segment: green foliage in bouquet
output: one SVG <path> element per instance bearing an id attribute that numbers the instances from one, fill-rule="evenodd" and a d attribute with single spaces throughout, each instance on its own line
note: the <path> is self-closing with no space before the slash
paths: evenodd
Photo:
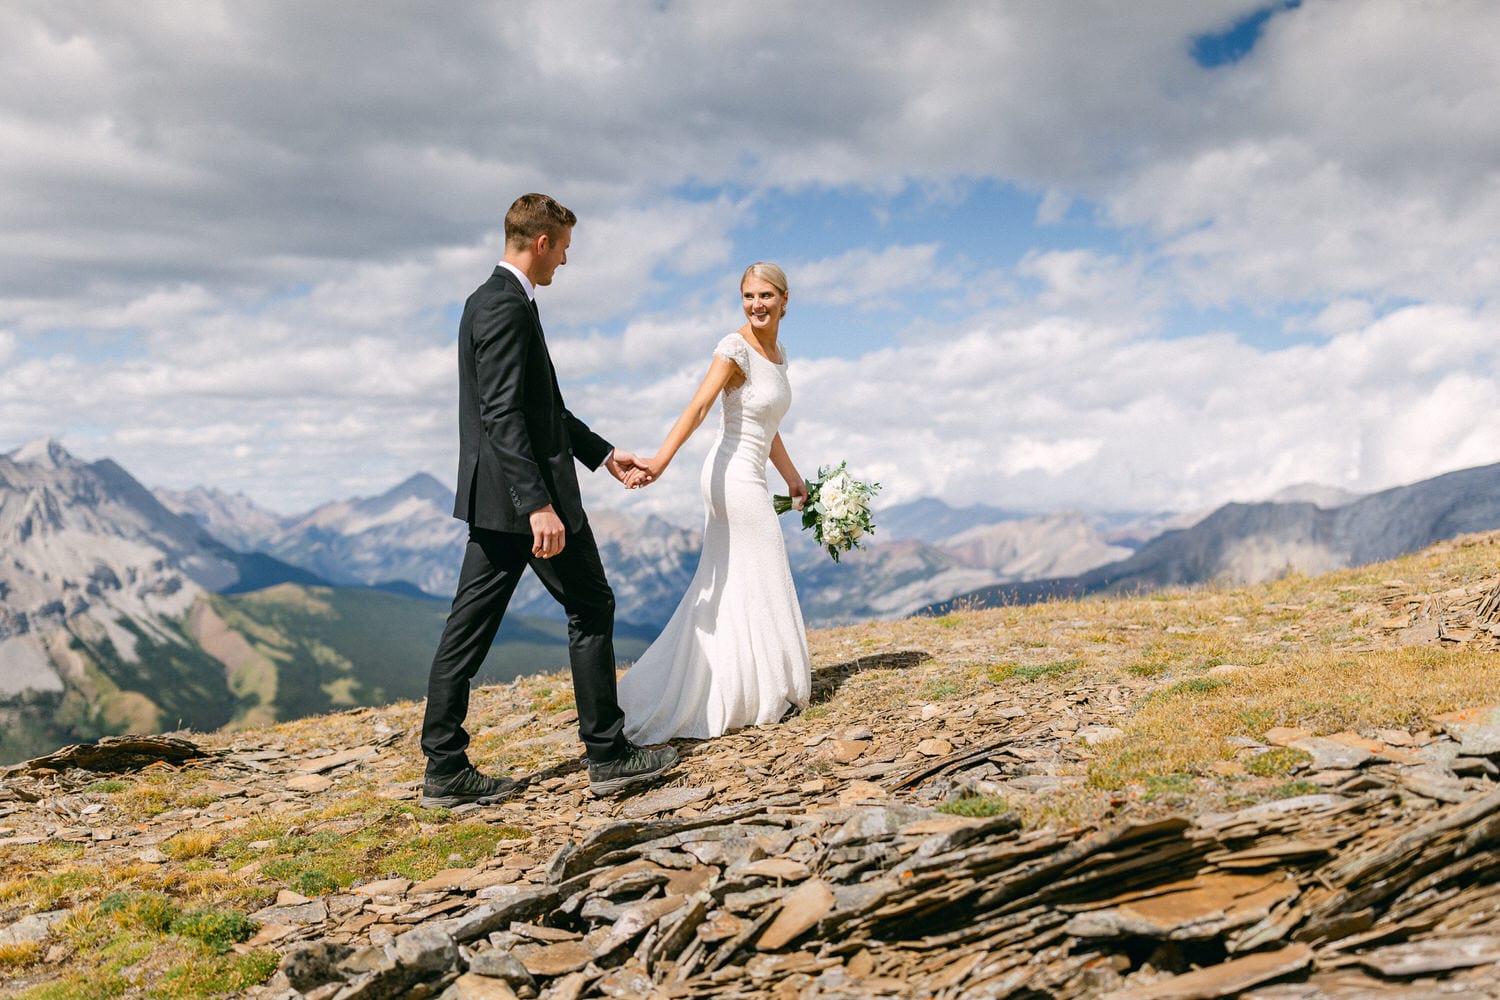
<path id="1" fill-rule="evenodd" d="M 835 467 L 819 467 L 818 479 L 806 481 L 808 496 L 801 513 L 803 530 L 812 529 L 817 542 L 825 547 L 833 560 L 837 563 L 842 553 L 859 546 L 859 539 L 875 529 L 869 506 L 870 500 L 880 489 L 880 483 L 866 483 L 853 478 L 847 471 L 846 462 L 841 462 Z M 793 509 L 793 501 L 789 496 L 777 495 L 773 497 L 773 508 L 778 516 Z"/>

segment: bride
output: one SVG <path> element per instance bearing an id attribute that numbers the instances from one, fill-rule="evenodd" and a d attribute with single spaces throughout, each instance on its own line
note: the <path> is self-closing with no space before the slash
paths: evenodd
<path id="1" fill-rule="evenodd" d="M 800 509 L 808 496 L 805 483 L 790 459 L 777 429 L 791 402 L 785 355 L 777 341 L 788 298 L 786 277 L 778 265 L 754 263 L 742 275 L 741 294 L 746 324 L 717 343 L 708 373 L 639 478 L 654 482 L 723 395 L 721 432 L 700 473 L 706 516 L 700 563 L 684 597 L 658 638 L 619 681 L 619 700 L 625 715 L 627 737 L 641 744 L 659 743 L 675 737 L 710 738 L 737 727 L 777 722 L 791 709 L 805 708 L 810 694 L 810 662 L 803 621 L 765 474 L 767 459 L 785 480 L 794 505 Z"/>

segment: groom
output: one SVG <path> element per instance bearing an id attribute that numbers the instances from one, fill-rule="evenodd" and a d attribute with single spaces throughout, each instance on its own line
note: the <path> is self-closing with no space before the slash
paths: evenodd
<path id="1" fill-rule="evenodd" d="M 491 277 L 468 298 L 459 327 L 460 458 L 454 515 L 469 523 L 469 537 L 451 610 L 431 666 L 421 745 L 427 760 L 421 804 L 430 808 L 499 801 L 517 788 L 517 781 L 481 774 L 465 755 L 470 738 L 464 728 L 471 683 L 490 647 L 521 574 L 528 564 L 568 615 L 570 661 L 580 735 L 586 749 L 591 792 L 605 796 L 654 781 L 678 761 L 672 748 L 645 749 L 626 740 L 616 692 L 616 668 L 612 642 L 614 601 L 581 500 L 573 459 L 595 471 L 602 463 L 622 484 L 638 464 L 635 455 L 615 449 L 565 409 L 534 301 L 535 287 L 549 285 L 557 268 L 564 265 L 576 216 L 549 196 L 532 193 L 515 200 L 505 217 L 505 256 Z"/>

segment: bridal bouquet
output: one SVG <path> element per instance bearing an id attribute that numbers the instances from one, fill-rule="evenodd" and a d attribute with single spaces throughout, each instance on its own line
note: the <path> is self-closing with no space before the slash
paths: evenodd
<path id="1" fill-rule="evenodd" d="M 825 547 L 836 563 L 842 553 L 859 546 L 858 540 L 865 534 L 874 530 L 868 503 L 880 488 L 880 483 L 867 483 L 854 479 L 848 472 L 844 461 L 836 467 L 820 467 L 817 480 L 806 482 L 808 496 L 802 511 L 802 529 L 813 528 L 816 541 Z M 793 509 L 793 501 L 789 496 L 777 495 L 773 497 L 773 507 L 777 516 Z"/>

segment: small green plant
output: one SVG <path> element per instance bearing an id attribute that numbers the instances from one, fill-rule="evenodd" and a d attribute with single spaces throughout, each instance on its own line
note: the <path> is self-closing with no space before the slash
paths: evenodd
<path id="1" fill-rule="evenodd" d="M 127 782 L 111 779 L 103 779 L 90 783 L 81 790 L 86 793 L 112 794 L 127 790 L 130 786 Z"/>
<path id="2" fill-rule="evenodd" d="M 1166 796 L 1191 794 L 1194 790 L 1197 783 L 1193 775 L 1179 773 L 1151 775 L 1145 778 L 1145 801 L 1151 801 Z"/>
<path id="3" fill-rule="evenodd" d="M 117 891 L 109 894 L 99 903 L 98 912 L 101 916 L 110 918 L 121 928 L 143 930 L 156 933 L 166 933 L 181 911 L 168 896 L 159 892 L 143 892 Z"/>
<path id="4" fill-rule="evenodd" d="M 1029 664 L 1003 663 L 990 667 L 987 672 L 988 679 L 993 683 L 1002 683 L 1013 678 L 1031 682 L 1067 673 L 1084 666 L 1086 661 L 1081 658 L 1070 658 L 1051 662 Z"/>
<path id="5" fill-rule="evenodd" d="M 304 896 L 313 897 L 336 891 L 339 887 L 339 883 L 325 871 L 318 869 L 301 872 L 293 882 L 293 889 Z"/>
<path id="6" fill-rule="evenodd" d="M 197 954 L 166 972 L 150 995 L 165 1000 L 197 1000 L 201 998 L 240 995 L 249 988 L 266 982 L 276 971 L 280 960 L 274 952 L 256 951 L 248 954 Z"/>
<path id="7" fill-rule="evenodd" d="M 946 802 L 938 806 L 938 812 L 965 817 L 992 817 L 1008 813 L 1013 811 L 1004 799 L 998 796 L 967 796 Z"/>
<path id="8" fill-rule="evenodd" d="M 922 699 L 929 701 L 939 701 L 952 698 L 962 693 L 962 688 L 958 683 L 947 679 L 940 679 L 929 682 L 925 685 L 921 693 Z"/>
<path id="9" fill-rule="evenodd" d="M 255 932 L 258 925 L 248 917 L 238 912 L 215 910 L 196 910 L 185 913 L 172 922 L 169 929 L 172 934 L 197 940 L 217 954 L 228 952 L 234 945 L 249 939 Z"/>
<path id="10" fill-rule="evenodd" d="M 1244 766 L 1249 773 L 1261 777 L 1277 777 L 1289 775 L 1302 765 L 1312 760 L 1311 755 L 1304 751 L 1289 747 L 1276 747 L 1257 754 L 1245 761 Z"/>
<path id="11" fill-rule="evenodd" d="M 1302 780 L 1295 780 L 1272 788 L 1267 794 L 1270 799 L 1283 799 L 1318 793 L 1321 789 L 1310 781 Z"/>

